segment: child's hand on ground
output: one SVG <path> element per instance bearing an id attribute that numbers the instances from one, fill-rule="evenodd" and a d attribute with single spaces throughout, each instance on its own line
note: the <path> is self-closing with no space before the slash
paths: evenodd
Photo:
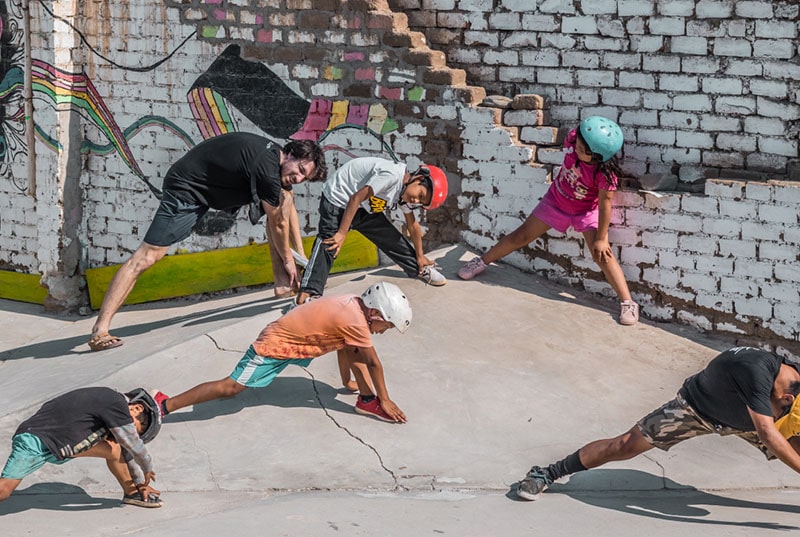
<path id="1" fill-rule="evenodd" d="M 331 252 L 334 258 L 337 257 L 345 239 L 345 233 L 338 232 L 331 237 L 323 240 L 323 244 L 327 245 L 327 251 Z"/>
<path id="2" fill-rule="evenodd" d="M 407 419 L 405 415 L 393 401 L 389 400 L 384 401 L 380 400 L 381 407 L 395 422 L 402 423 L 406 423 Z"/>

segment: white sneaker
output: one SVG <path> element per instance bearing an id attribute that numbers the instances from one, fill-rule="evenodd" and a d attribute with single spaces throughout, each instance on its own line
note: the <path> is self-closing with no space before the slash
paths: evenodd
<path id="1" fill-rule="evenodd" d="M 424 267 L 418 278 L 426 282 L 427 284 L 435 286 L 442 286 L 446 284 L 448 280 L 432 265 Z"/>
<path id="2" fill-rule="evenodd" d="M 639 305 L 632 301 L 624 301 L 620 303 L 620 313 L 619 322 L 623 325 L 633 325 L 638 323 L 639 317 Z"/>

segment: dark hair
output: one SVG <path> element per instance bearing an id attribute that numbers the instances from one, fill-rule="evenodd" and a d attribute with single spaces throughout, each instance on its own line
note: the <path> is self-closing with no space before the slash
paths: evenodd
<path id="1" fill-rule="evenodd" d="M 311 140 L 294 140 L 287 143 L 283 148 L 283 152 L 292 156 L 297 159 L 302 160 L 310 159 L 314 163 L 316 171 L 315 176 L 307 180 L 311 182 L 322 181 L 327 178 L 327 167 L 323 151 L 317 143 Z"/>
<path id="2" fill-rule="evenodd" d="M 148 430 L 150 426 L 151 418 L 150 412 L 145 404 L 140 401 L 129 403 L 129 405 L 135 405 L 137 404 L 142 406 L 142 409 L 135 418 L 139 420 L 143 432 Z"/>
<path id="3" fill-rule="evenodd" d="M 429 205 L 432 200 L 434 193 L 433 182 L 431 178 L 429 168 L 422 166 L 416 171 L 412 174 L 412 181 L 418 182 L 424 186 L 428 193 L 428 201 L 422 205 Z"/>
<path id="4" fill-rule="evenodd" d="M 590 163 L 597 166 L 595 174 L 603 174 L 609 184 L 615 188 L 618 187 L 618 179 L 623 173 L 620 167 L 620 161 L 616 154 L 610 159 L 604 162 L 601 154 L 592 152 L 592 158 Z M 584 146 L 591 151 L 588 144 L 581 134 L 579 130 L 576 130 L 577 138 L 580 139 Z"/>
<path id="5" fill-rule="evenodd" d="M 791 381 L 789 387 L 789 393 L 796 397 L 800 394 L 800 381 Z"/>

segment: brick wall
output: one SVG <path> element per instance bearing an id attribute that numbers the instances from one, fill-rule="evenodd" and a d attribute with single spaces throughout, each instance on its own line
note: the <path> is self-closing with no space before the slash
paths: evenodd
<path id="1" fill-rule="evenodd" d="M 678 170 L 682 180 L 694 180 L 699 173 L 711 176 L 729 176 L 732 168 L 736 177 L 765 177 L 799 178 L 798 153 L 800 69 L 796 63 L 799 5 L 791 1 L 683 0 L 639 0 L 578 2 L 569 0 L 524 1 L 520 0 L 388 0 L 392 8 L 408 14 L 410 27 L 425 33 L 432 47 L 446 52 L 448 65 L 466 70 L 468 82 L 509 97 L 522 93 L 540 94 L 551 98 L 551 118 L 556 126 L 568 127 L 587 115 L 603 115 L 618 120 L 626 133 L 625 169 L 634 175 Z"/>
<path id="2" fill-rule="evenodd" d="M 35 147 L 38 170 L 36 199 L 13 185 L 25 183 L 27 153 L 18 152 L 11 166 L 14 181 L 1 184 L 0 269 L 42 273 L 54 308 L 83 303 L 82 270 L 122 261 L 139 245 L 158 203 L 144 179 L 159 187 L 168 166 L 216 128 L 262 132 L 282 141 L 290 132 L 311 138 L 343 122 L 359 123 L 380 134 L 376 137 L 361 129 L 342 129 L 325 135 L 329 164 L 334 167 L 353 155 L 386 154 L 386 146 L 412 167 L 424 160 L 447 169 L 452 194 L 445 207 L 427 216 L 428 244 L 461 241 L 483 250 L 518 225 L 545 192 L 549 178 L 561 159 L 559 135 L 579 117 L 596 112 L 620 119 L 627 133 L 626 158 L 631 173 L 665 171 L 678 162 L 684 179 L 697 177 L 698 166 L 720 176 L 721 166 L 710 155 L 724 155 L 729 175 L 750 179 L 760 158 L 791 175 L 793 140 L 777 127 L 794 128 L 795 69 L 781 58 L 748 59 L 737 55 L 733 36 L 739 20 L 752 53 L 766 54 L 757 34 L 760 23 L 796 21 L 789 5 L 749 2 L 587 2 L 596 13 L 580 13 L 573 2 L 536 2 L 536 12 L 524 1 L 393 0 L 394 13 L 385 0 L 270 0 L 256 3 L 170 1 L 156 9 L 142 0 L 113 3 L 99 0 L 60 4 L 54 15 L 33 3 L 34 57 L 73 75 L 84 73 L 95 89 L 95 101 L 75 92 L 68 104 L 38 95 L 36 125 L 52 139 Z M 635 295 L 649 318 L 682 322 L 749 342 L 758 341 L 798 354 L 798 289 L 798 183 L 719 181 L 707 182 L 704 193 L 662 196 L 626 191 L 617 195 L 611 240 Z M 509 263 L 600 294 L 611 294 L 578 235 L 551 235 L 506 259 Z M 263 225 L 251 227 L 242 216 L 234 221 L 214 220 L 172 250 L 202 251 L 265 240 Z M 313 235 L 320 185 L 301 185 L 296 192 L 304 234 Z M 492 93 L 541 91 L 545 98 L 523 97 L 524 106 L 512 109 L 477 106 L 485 95 L 484 84 Z M 672 20 L 682 19 L 683 37 L 702 37 L 713 47 L 709 56 L 674 51 Z M 689 35 L 697 20 L 726 29 L 719 37 Z M 295 125 L 280 116 L 300 99 L 308 109 Z M 735 85 L 731 65 L 737 65 L 741 94 L 722 95 L 725 79 Z M 87 111 L 100 98 L 109 116 L 92 117 Z M 745 66 L 761 66 L 760 78 L 741 74 Z M 711 65 L 725 66 L 722 77 L 701 72 Z M 219 63 L 232 54 L 236 70 L 226 72 Z M 685 92 L 687 79 L 695 76 L 699 89 Z M 515 72 L 526 80 L 499 79 Z M 292 90 L 272 99 L 279 86 Z M 755 16 L 772 6 L 771 18 Z M 778 25 L 781 43 L 788 26 Z M 728 6 L 730 15 L 711 17 Z M 785 74 L 772 76 L 780 63 Z"/>

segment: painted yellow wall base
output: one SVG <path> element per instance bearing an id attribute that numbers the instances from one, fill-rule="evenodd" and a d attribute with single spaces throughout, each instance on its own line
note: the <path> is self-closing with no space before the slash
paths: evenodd
<path id="1" fill-rule="evenodd" d="M 0 271 L 0 298 L 32 303 L 43 304 L 47 294 L 47 289 L 41 286 L 40 282 L 41 278 L 41 274 L 27 274 L 8 271 Z"/>
<path id="2" fill-rule="evenodd" d="M 132 304 L 246 286 L 257 285 L 273 282 L 272 263 L 268 243 L 196 253 L 170 255 L 163 258 L 140 277 L 124 304 Z M 378 261 L 377 247 L 358 232 L 351 230 L 333 266 L 332 273 L 377 266 Z M 85 270 L 91 306 L 99 308 L 112 279 L 120 265 Z M 310 252 L 315 237 L 304 238 L 305 252 Z"/>

